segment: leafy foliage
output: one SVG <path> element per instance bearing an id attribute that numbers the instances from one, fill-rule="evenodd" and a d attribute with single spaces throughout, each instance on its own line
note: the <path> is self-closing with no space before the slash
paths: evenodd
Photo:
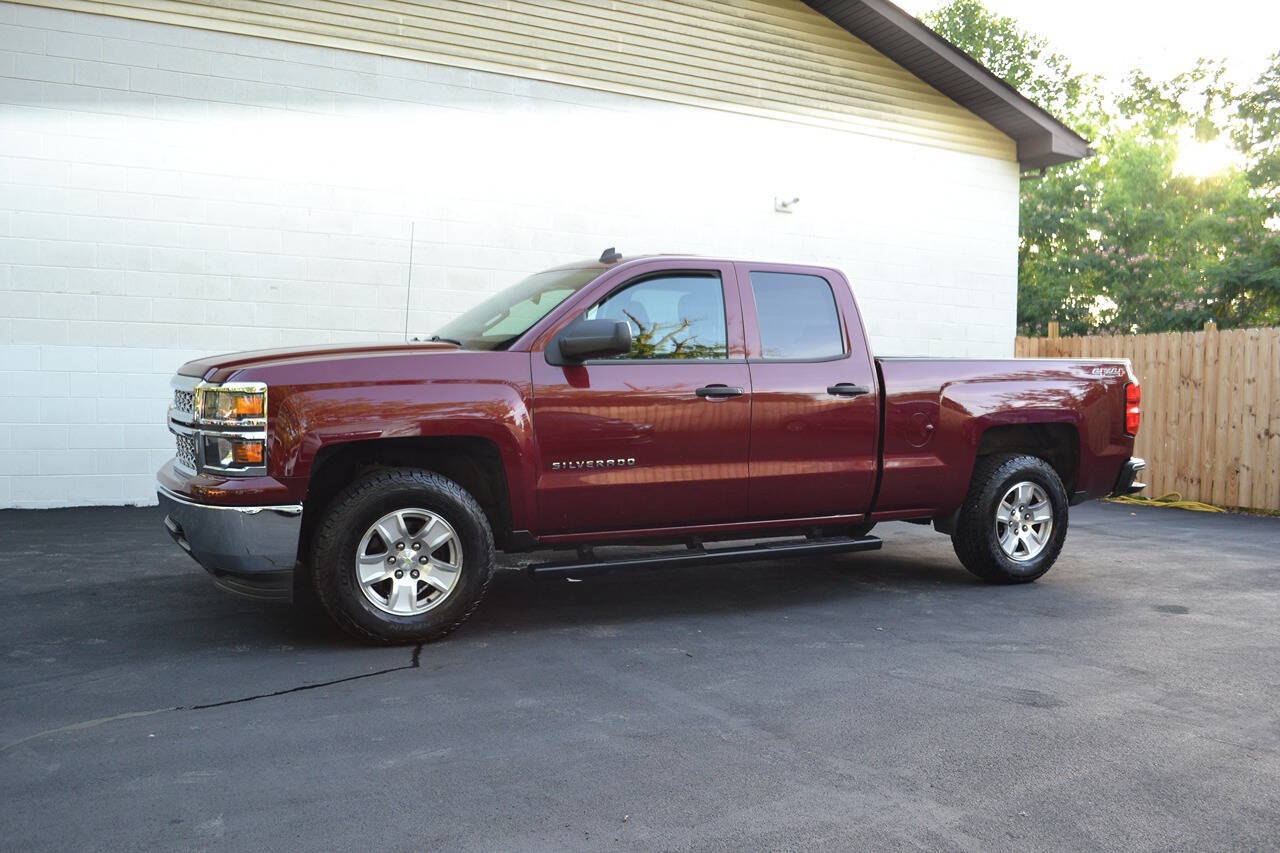
<path id="1" fill-rule="evenodd" d="M 1041 180 L 1023 180 L 1021 195 L 1018 326 L 1022 334 L 1043 334 L 1049 320 L 1059 320 L 1065 334 L 1193 329 L 1212 319 L 1223 327 L 1280 324 L 1280 239 L 1275 231 L 1280 182 L 1280 53 L 1255 85 L 1240 94 L 1224 81 L 1224 65 L 1202 60 L 1192 69 L 1162 82 L 1134 70 L 1116 97 L 1104 98 L 1095 79 L 1074 73 L 1068 60 L 1050 50 L 1044 38 L 1023 31 L 1014 19 L 993 15 L 976 0 L 954 0 L 928 18 L 936 30 L 1094 142 L 1096 156 L 1049 170 Z M 1190 143 L 1233 140 L 1244 164 L 1201 177 L 1180 173 L 1179 152 Z"/>
<path id="2" fill-rule="evenodd" d="M 1014 19 L 997 15 L 989 11 L 977 0 L 954 0 L 929 15 L 927 21 L 933 29 L 966 52 L 1020 92 L 1051 113 L 1073 115 L 1079 110 L 1091 90 L 1091 80 L 1073 71 L 1069 59 L 1051 49 L 1047 39 L 1022 30 Z"/>
<path id="3" fill-rule="evenodd" d="M 656 322 L 646 323 L 630 311 L 623 311 L 633 327 L 632 349 L 628 354 L 618 358 L 637 359 L 699 359 L 728 357 L 725 342 L 702 342 L 691 330 L 693 325 L 692 318 L 680 317 L 678 321 L 664 324 Z"/>
<path id="4" fill-rule="evenodd" d="M 1280 51 L 1272 55 L 1269 67 L 1258 79 L 1253 87 L 1240 98 L 1237 105 L 1238 121 L 1233 129 L 1233 139 L 1249 163 L 1247 174 L 1251 184 L 1266 196 L 1272 216 L 1280 214 Z"/>

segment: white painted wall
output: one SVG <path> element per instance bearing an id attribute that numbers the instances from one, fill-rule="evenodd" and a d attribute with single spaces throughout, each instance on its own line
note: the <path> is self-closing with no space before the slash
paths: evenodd
<path id="1" fill-rule="evenodd" d="M 173 452 L 164 421 L 168 377 L 183 360 L 212 352 L 300 343 L 404 338 L 407 284 L 409 334 L 428 332 L 478 299 L 531 271 L 617 246 L 626 254 L 671 251 L 835 265 L 850 274 L 878 353 L 1011 356 L 1016 319 L 1017 163 L 805 126 L 434 65 L 108 17 L 0 3 L 0 506 L 153 503 L 153 473 Z M 775 195 L 800 196 L 794 215 L 773 212 Z"/>

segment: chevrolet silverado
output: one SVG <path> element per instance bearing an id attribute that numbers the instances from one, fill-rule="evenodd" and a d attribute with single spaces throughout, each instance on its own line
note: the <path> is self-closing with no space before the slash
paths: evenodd
<path id="1" fill-rule="evenodd" d="M 874 358 L 851 286 L 837 269 L 680 256 L 622 257 L 611 249 L 599 259 L 538 272 L 459 315 L 425 342 L 318 347 L 241 353 L 193 360 L 177 370 L 168 418 L 178 452 L 158 473 L 158 492 L 170 535 L 228 591 L 266 599 L 309 588 L 338 625 L 364 640 L 395 643 L 433 641 L 457 627 L 478 605 L 495 569 L 495 550 L 559 549 L 565 558 L 529 566 L 536 576 L 564 577 L 620 568 L 717 563 L 876 549 L 873 525 L 893 519 L 929 524 L 951 537 L 959 561 L 981 579 L 998 583 L 1032 582 L 1050 569 L 1064 544 L 1069 506 L 1086 499 L 1138 491 L 1142 460 L 1130 457 L 1140 417 L 1140 388 L 1127 360 Z M 652 553 L 600 554 L 596 548 L 646 543 Z"/>

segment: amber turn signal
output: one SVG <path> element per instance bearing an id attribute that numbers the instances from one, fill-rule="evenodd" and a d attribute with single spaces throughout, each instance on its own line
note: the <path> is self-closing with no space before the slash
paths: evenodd
<path id="1" fill-rule="evenodd" d="M 237 442 L 232 445 L 234 463 L 242 465 L 261 465 L 264 458 L 264 443 L 259 441 L 251 442 Z"/>
<path id="2" fill-rule="evenodd" d="M 237 416 L 254 417 L 263 417 L 265 397 L 257 394 L 237 394 L 232 397 L 232 409 Z"/>
<path id="3" fill-rule="evenodd" d="M 203 461 L 205 466 L 214 470 L 236 471 L 246 469 L 262 468 L 265 464 L 265 440 L 207 434 L 203 437 L 204 443 Z"/>

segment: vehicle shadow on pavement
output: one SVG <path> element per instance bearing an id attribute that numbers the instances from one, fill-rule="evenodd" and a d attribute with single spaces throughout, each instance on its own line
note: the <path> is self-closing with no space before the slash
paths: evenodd
<path id="1" fill-rule="evenodd" d="M 484 600 L 457 634 L 476 641 L 492 633 L 555 631 L 584 625 L 634 623 L 692 616 L 714 617 L 777 613 L 808 605 L 854 603 L 888 596 L 898 598 L 949 589 L 979 589 L 986 586 L 944 556 L 935 562 L 900 556 L 862 555 L 814 559 L 792 563 L 758 562 L 716 567 L 621 570 L 576 581 L 531 579 L 523 569 L 503 567 L 496 572 Z M 206 624 L 200 636 L 219 644 L 216 634 L 225 629 L 234 642 L 267 645 L 286 643 L 295 646 L 361 646 L 337 630 L 314 602 L 301 602 L 292 606 L 239 601 L 211 588 L 206 579 L 196 576 L 196 584 L 185 578 L 174 582 L 170 602 L 194 615 L 201 611 Z"/>
<path id="2" fill-rule="evenodd" d="M 895 555 L 850 555 L 795 561 L 764 561 L 722 566 L 622 570 L 575 580 L 531 578 L 522 567 L 512 567 L 509 557 L 496 573 L 482 602 L 456 635 L 472 640 L 519 631 L 557 631 L 608 622 L 615 625 L 690 617 L 741 617 L 750 613 L 786 616 L 788 611 L 811 606 L 851 607 L 850 616 L 874 610 L 874 602 L 900 598 L 988 588 L 954 561 L 948 550 L 936 558 Z M 206 598 L 199 607 L 235 610 L 229 622 L 241 642 L 290 643 L 299 646 L 346 646 L 354 641 L 337 631 L 314 601 L 285 606 L 232 601 L 215 603 L 226 596 L 204 583 L 200 589 L 182 589 L 178 596 Z M 522 554 L 522 564 L 532 561 Z"/>
<path id="3" fill-rule="evenodd" d="M 891 555 L 851 555 L 785 562 L 765 561 L 713 567 L 621 570 L 576 581 L 532 579 L 523 569 L 506 566 L 496 572 L 484 600 L 456 635 L 480 641 L 491 634 L 561 630 L 589 625 L 658 622 L 677 617 L 738 618 L 750 613 L 786 615 L 789 610 L 815 605 L 836 606 L 874 602 L 885 597 L 897 599 L 952 590 L 980 590 L 986 586 L 949 558 L 949 552 L 933 560 Z M 307 647 L 361 647 L 337 630 L 314 602 L 301 602 L 291 606 L 240 601 L 212 588 L 207 579 L 198 574 L 190 578 L 167 578 L 153 593 L 187 624 L 180 631 L 193 643 Z"/>
<path id="4" fill-rule="evenodd" d="M 810 605 L 852 603 L 888 596 L 898 597 L 951 589 L 973 589 L 985 586 L 950 558 L 950 552 L 935 559 L 886 554 L 830 556 L 790 561 L 765 561 L 707 567 L 621 570 L 576 581 L 532 579 L 522 570 L 498 571 L 482 604 L 464 630 L 471 636 L 487 631 L 558 629 L 579 624 L 638 622 L 680 616 L 707 616 L 781 612 Z"/>

